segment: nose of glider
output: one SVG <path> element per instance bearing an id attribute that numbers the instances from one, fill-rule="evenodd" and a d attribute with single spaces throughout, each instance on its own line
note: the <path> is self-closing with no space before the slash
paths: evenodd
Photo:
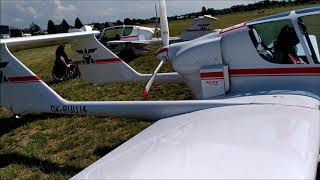
<path id="1" fill-rule="evenodd" d="M 169 55 L 168 51 L 169 53 L 169 47 L 167 46 L 165 46 L 157 50 L 155 54 L 158 60 L 159 59 L 161 61 L 169 60 Z"/>
<path id="2" fill-rule="evenodd" d="M 191 43 L 189 42 L 179 42 L 181 43 L 170 44 L 169 46 L 165 46 L 157 50 L 155 53 L 156 58 L 160 60 L 161 61 L 168 61 L 172 64 L 174 64 L 174 62 L 179 56 L 180 49 L 181 50 L 187 48 L 187 46 Z"/>

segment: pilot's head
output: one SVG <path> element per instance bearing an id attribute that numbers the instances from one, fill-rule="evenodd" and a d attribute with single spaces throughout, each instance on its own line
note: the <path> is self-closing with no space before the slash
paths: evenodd
<path id="1" fill-rule="evenodd" d="M 293 47 L 299 43 L 299 40 L 297 35 L 293 27 L 288 25 L 287 25 L 283 27 L 282 28 L 279 35 L 277 40 L 279 44 L 281 44 L 283 46 Z"/>
<path id="2" fill-rule="evenodd" d="M 65 51 L 65 46 L 66 45 L 63 44 L 59 45 L 56 51 L 56 56 L 63 56 L 65 54 L 64 49 Z"/>

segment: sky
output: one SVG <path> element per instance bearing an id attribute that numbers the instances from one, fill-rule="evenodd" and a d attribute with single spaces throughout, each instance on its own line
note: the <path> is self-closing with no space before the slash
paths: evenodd
<path id="1" fill-rule="evenodd" d="M 49 18 L 56 24 L 60 24 L 64 18 L 69 24 L 74 25 L 75 18 L 79 17 L 84 24 L 94 22 L 103 22 L 107 21 L 111 22 L 119 19 L 123 21 L 123 19 L 128 17 L 132 19 L 135 18 L 147 19 L 155 16 L 154 3 L 158 4 L 158 0 L 0 0 L 0 24 L 13 26 L 18 28 L 27 27 L 33 22 L 41 26 L 41 28 L 46 29 Z M 168 16 L 179 15 L 200 11 L 203 6 L 210 8 L 220 9 L 230 7 L 233 5 L 254 3 L 259 0 L 166 0 Z"/>

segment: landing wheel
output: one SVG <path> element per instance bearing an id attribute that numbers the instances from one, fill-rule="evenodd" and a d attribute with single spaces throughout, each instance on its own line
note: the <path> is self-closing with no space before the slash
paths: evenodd
<path id="1" fill-rule="evenodd" d="M 66 78 L 69 79 L 74 79 L 78 77 L 80 72 L 77 66 L 75 65 L 71 65 L 71 67 L 67 69 Z"/>
<path id="2" fill-rule="evenodd" d="M 17 119 L 21 119 L 22 117 L 22 115 L 20 114 L 14 114 L 14 117 Z"/>
<path id="3" fill-rule="evenodd" d="M 55 72 L 53 70 L 52 72 L 52 76 L 54 80 L 59 82 L 63 80 L 63 78 L 57 76 Z"/>

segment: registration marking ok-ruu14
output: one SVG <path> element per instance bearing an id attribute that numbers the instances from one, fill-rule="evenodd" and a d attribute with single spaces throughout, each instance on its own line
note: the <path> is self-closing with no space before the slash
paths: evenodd
<path id="1" fill-rule="evenodd" d="M 62 105 L 64 106 L 57 105 L 53 105 L 51 106 L 51 110 L 53 113 L 57 113 L 74 114 L 87 114 L 87 111 L 86 106 L 82 106 L 80 105 L 76 106 L 70 105 Z"/>

